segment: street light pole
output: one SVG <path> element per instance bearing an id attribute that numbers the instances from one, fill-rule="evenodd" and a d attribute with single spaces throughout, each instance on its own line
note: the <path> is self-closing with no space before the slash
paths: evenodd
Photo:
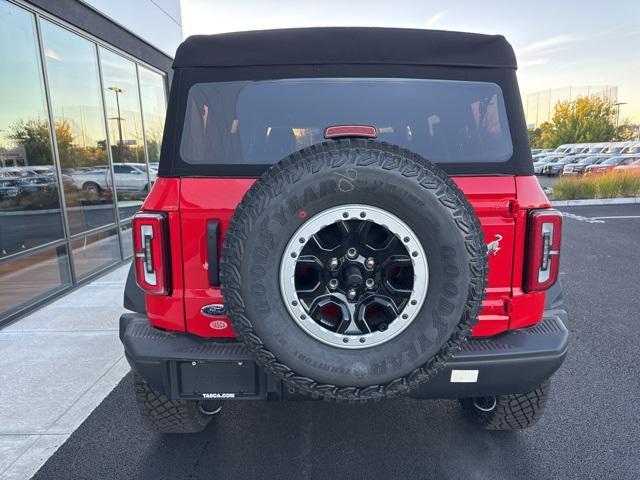
<path id="1" fill-rule="evenodd" d="M 123 147 L 123 135 L 121 122 L 122 120 L 120 109 L 119 100 L 119 93 L 125 93 L 125 90 L 120 87 L 113 86 L 107 88 L 115 93 L 117 110 L 117 116 L 116 118 L 118 127 L 119 143 L 120 158 L 120 162 L 124 162 Z"/>
<path id="2" fill-rule="evenodd" d="M 614 104 L 617 108 L 617 113 L 616 126 L 616 130 L 619 126 L 620 108 L 621 104 L 622 105 L 628 104 L 625 102 L 618 102 Z"/>

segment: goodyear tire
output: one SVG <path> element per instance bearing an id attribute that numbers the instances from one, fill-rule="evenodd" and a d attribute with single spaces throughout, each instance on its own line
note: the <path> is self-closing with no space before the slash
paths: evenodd
<path id="1" fill-rule="evenodd" d="M 134 373 L 133 380 L 136 399 L 143 423 L 147 429 L 160 433 L 171 434 L 197 433 L 205 429 L 211 421 L 213 416 L 219 412 L 221 407 L 216 402 L 210 403 L 199 401 L 189 400 L 171 399 L 154 389 L 141 377 Z"/>
<path id="2" fill-rule="evenodd" d="M 268 371 L 302 393 L 331 400 L 372 400 L 403 394 L 434 377 L 469 335 L 484 297 L 487 268 L 487 252 L 479 221 L 461 190 L 441 169 L 414 153 L 380 142 L 358 138 L 327 142 L 303 149 L 282 160 L 254 183 L 234 213 L 224 240 L 221 267 L 222 292 L 229 317 L 240 339 L 254 352 L 257 360 Z"/>
<path id="3" fill-rule="evenodd" d="M 543 415 L 550 387 L 549 379 L 530 392 L 519 394 L 500 395 L 495 397 L 489 397 L 462 399 L 459 401 L 468 420 L 485 430 L 521 430 L 535 425 Z"/>

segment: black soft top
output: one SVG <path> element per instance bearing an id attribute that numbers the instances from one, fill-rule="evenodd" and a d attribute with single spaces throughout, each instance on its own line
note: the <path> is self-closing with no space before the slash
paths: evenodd
<path id="1" fill-rule="evenodd" d="M 323 28 L 282 29 L 207 35 L 198 35 L 187 38 L 178 49 L 173 63 L 174 68 L 191 67 L 214 67 L 280 65 L 360 64 L 415 65 L 457 67 L 502 68 L 518 68 L 512 47 L 503 36 L 432 30 L 389 28 L 327 27 Z"/>
<path id="2" fill-rule="evenodd" d="M 498 85 L 503 93 L 513 150 L 512 158 L 503 162 L 471 163 L 452 162 L 439 164 L 449 175 L 532 175 L 533 169 L 523 108 L 516 77 L 516 62 L 513 49 L 503 36 L 417 29 L 343 27 L 286 29 L 191 36 L 178 47 L 174 62 L 175 72 L 171 87 L 158 173 L 160 177 L 225 177 L 253 177 L 261 175 L 270 165 L 224 165 L 187 163 L 181 158 L 180 147 L 187 109 L 187 99 L 191 87 L 201 83 L 313 78 L 400 78 L 489 82 Z"/>

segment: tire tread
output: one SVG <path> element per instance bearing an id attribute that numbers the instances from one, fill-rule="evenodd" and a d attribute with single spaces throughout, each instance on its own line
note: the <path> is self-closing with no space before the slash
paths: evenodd
<path id="1" fill-rule="evenodd" d="M 138 375 L 134 373 L 134 389 L 137 403 L 145 426 L 151 430 L 162 433 L 193 433 L 202 431 L 211 422 L 211 417 L 204 415 L 198 408 L 198 402 L 193 400 L 174 400 L 157 391 Z"/>
<path id="2" fill-rule="evenodd" d="M 406 393 L 440 373 L 448 360 L 469 337 L 484 299 L 488 273 L 487 250 L 480 222 L 464 193 L 446 173 L 431 162 L 412 152 L 384 142 L 361 139 L 341 139 L 317 144 L 294 153 L 269 169 L 247 192 L 232 217 L 223 245 L 220 265 L 221 289 L 230 319 L 239 338 L 255 355 L 258 363 L 289 386 L 313 397 L 336 401 L 365 401 L 397 396 Z M 470 284 L 462 317 L 454 332 L 434 357 L 408 374 L 384 384 L 364 387 L 346 387 L 320 383 L 310 378 L 297 375 L 291 368 L 279 362 L 256 335 L 251 321 L 246 314 L 244 305 L 238 291 L 242 283 L 240 264 L 244 254 L 244 240 L 251 234 L 254 222 L 264 211 L 266 201 L 296 182 L 306 173 L 313 174 L 325 166 L 332 168 L 344 167 L 352 163 L 360 165 L 376 165 L 387 171 L 395 170 L 405 177 L 417 182 L 423 189 L 431 191 L 445 209 L 449 210 L 463 234 L 469 257 Z M 355 150 L 360 155 L 352 155 Z"/>
<path id="3" fill-rule="evenodd" d="M 548 380 L 529 393 L 519 394 L 501 395 L 496 397 L 496 407 L 490 412 L 482 412 L 474 407 L 471 399 L 461 399 L 462 407 L 469 420 L 486 430 L 521 430 L 535 425 L 543 415 L 551 382 Z"/>

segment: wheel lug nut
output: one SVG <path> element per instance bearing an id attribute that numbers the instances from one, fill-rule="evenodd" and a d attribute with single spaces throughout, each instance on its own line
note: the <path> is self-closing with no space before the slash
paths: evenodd
<path id="1" fill-rule="evenodd" d="M 365 280 L 365 285 L 367 289 L 373 289 L 375 285 L 375 283 L 374 279 L 370 278 L 369 278 Z"/>
<path id="2" fill-rule="evenodd" d="M 330 261 L 330 266 L 331 270 L 335 270 L 338 268 L 339 264 L 339 262 L 337 258 L 333 257 Z"/>
<path id="3" fill-rule="evenodd" d="M 338 287 L 338 280 L 334 278 L 335 279 L 330 279 L 329 284 L 328 282 L 329 289 L 334 290 Z"/>
<path id="4" fill-rule="evenodd" d="M 353 259 L 357 257 L 358 253 L 356 249 L 352 247 L 347 250 L 347 257 L 350 257 L 348 258 Z"/>
<path id="5" fill-rule="evenodd" d="M 370 270 L 371 270 L 374 268 L 375 264 L 375 260 L 371 257 L 370 257 L 366 259 L 365 263 L 365 267 Z"/>
<path id="6" fill-rule="evenodd" d="M 348 291 L 348 295 L 347 295 L 349 300 L 354 300 L 356 297 L 357 293 L 355 289 L 351 289 Z"/>

